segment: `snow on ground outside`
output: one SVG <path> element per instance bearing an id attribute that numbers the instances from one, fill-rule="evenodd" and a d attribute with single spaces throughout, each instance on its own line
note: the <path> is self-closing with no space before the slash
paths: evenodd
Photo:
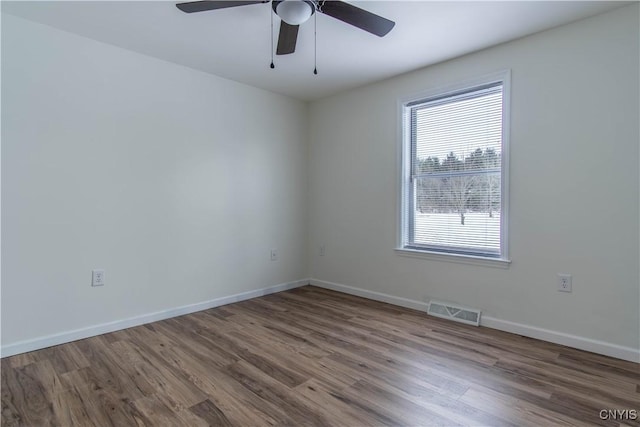
<path id="1" fill-rule="evenodd" d="M 494 212 L 491 218 L 487 212 L 473 212 L 465 213 L 465 224 L 461 225 L 460 214 L 456 213 L 422 213 L 415 211 L 415 244 L 452 246 L 500 250 L 500 212 Z"/>

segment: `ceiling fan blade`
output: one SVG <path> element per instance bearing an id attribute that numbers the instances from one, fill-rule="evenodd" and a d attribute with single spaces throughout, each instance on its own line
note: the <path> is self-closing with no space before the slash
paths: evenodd
<path id="1" fill-rule="evenodd" d="M 248 5 L 268 2 L 268 0 L 260 0 L 238 1 L 217 1 L 196 1 L 176 4 L 177 8 L 186 13 L 190 13 L 206 11 Z"/>
<path id="2" fill-rule="evenodd" d="M 334 0 L 327 0 L 320 3 L 319 10 L 323 13 L 368 32 L 376 35 L 382 37 L 389 33 L 395 25 L 395 22 L 382 17 L 342 1 Z"/>
<path id="3" fill-rule="evenodd" d="M 299 25 L 291 25 L 285 22 L 286 21 L 281 21 L 277 48 L 276 53 L 278 55 L 284 55 L 293 53 L 295 50 L 297 39 Z"/>

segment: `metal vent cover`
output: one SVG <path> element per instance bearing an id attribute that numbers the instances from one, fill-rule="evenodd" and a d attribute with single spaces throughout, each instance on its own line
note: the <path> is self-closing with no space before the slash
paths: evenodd
<path id="1" fill-rule="evenodd" d="M 435 301 L 430 301 L 428 307 L 427 312 L 429 315 L 467 324 L 479 326 L 480 322 L 481 312 L 480 310 L 443 302 Z"/>

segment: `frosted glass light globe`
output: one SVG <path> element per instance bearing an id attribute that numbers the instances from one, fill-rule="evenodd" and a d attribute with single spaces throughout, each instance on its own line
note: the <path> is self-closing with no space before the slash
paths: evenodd
<path id="1" fill-rule="evenodd" d="M 313 13 L 312 5 L 302 0 L 285 0 L 277 5 L 276 10 L 277 15 L 285 22 L 291 25 L 299 25 L 307 21 Z"/>

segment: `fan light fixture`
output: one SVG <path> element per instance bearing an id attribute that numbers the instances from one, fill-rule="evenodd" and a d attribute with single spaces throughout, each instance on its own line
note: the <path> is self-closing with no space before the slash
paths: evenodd
<path id="1" fill-rule="evenodd" d="M 275 68 L 274 60 L 274 21 L 274 13 L 281 19 L 277 44 L 276 55 L 287 55 L 295 52 L 299 26 L 307 21 L 317 12 L 326 15 L 379 37 L 383 37 L 395 26 L 395 22 L 340 0 L 253 0 L 231 1 L 206 1 L 199 0 L 176 4 L 177 8 L 186 13 L 191 13 L 259 4 L 270 3 L 273 12 L 269 14 L 271 26 L 271 58 L 270 69 Z M 314 45 L 317 46 L 316 28 L 314 28 Z M 317 57 L 314 52 L 314 65 Z M 314 27 L 317 25 L 314 18 Z M 318 69 L 314 68 L 315 75 Z"/>
<path id="2" fill-rule="evenodd" d="M 299 25 L 307 21 L 311 17 L 314 12 L 314 7 L 310 1 L 300 0 L 284 0 L 277 4 L 275 11 L 282 20 L 291 25 Z"/>

